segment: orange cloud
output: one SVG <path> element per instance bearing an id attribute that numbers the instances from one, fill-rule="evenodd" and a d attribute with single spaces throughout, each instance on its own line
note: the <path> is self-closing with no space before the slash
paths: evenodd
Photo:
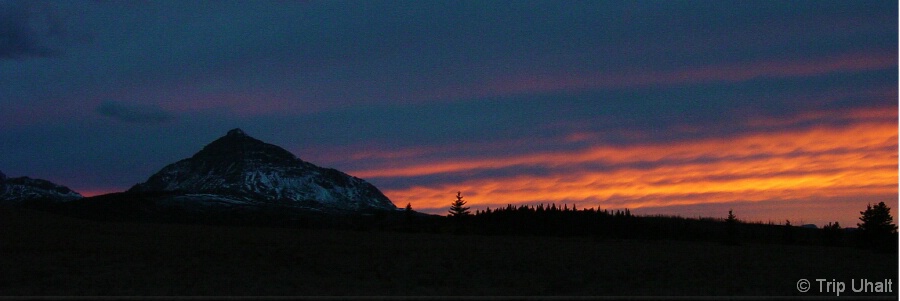
<path id="1" fill-rule="evenodd" d="M 548 167 L 560 167 L 601 162 L 621 164 L 647 162 L 701 159 L 739 159 L 756 155 L 779 156 L 803 153 L 812 155 L 833 150 L 866 152 L 887 147 L 896 146 L 897 128 L 896 124 L 884 123 L 864 123 L 844 128 L 820 127 L 807 130 L 779 133 L 758 133 L 730 139 L 709 139 L 698 141 L 687 141 L 670 143 L 627 146 L 600 146 L 581 151 L 563 152 L 548 152 L 500 158 L 469 159 L 409 164 L 388 168 L 377 168 L 353 171 L 354 175 L 364 178 L 395 177 L 407 177 L 486 169 L 496 169 L 508 167 L 536 165 Z"/>
<path id="2" fill-rule="evenodd" d="M 598 146 L 576 151 L 552 151 L 503 157 L 467 159 L 447 159 L 426 163 L 411 162 L 354 171 L 350 173 L 365 178 L 409 178 L 449 173 L 474 174 L 471 179 L 458 182 L 384 190 L 385 194 L 397 203 L 412 203 L 415 208 L 437 213 L 445 210 L 456 191 L 462 191 L 473 207 L 480 208 L 488 205 L 545 202 L 577 204 L 581 207 L 628 208 L 659 207 L 714 203 L 783 201 L 817 198 L 864 198 L 870 195 L 897 195 L 898 169 L 896 111 L 863 109 L 844 113 L 856 122 L 846 126 L 821 126 L 777 132 L 761 132 L 732 137 L 625 146 Z M 497 176 L 477 176 L 480 171 L 535 167 L 550 171 L 545 174 L 520 174 Z M 874 117 L 894 116 L 894 120 Z"/>

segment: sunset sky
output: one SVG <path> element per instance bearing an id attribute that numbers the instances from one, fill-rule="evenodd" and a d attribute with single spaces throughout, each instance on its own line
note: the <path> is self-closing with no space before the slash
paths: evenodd
<path id="1" fill-rule="evenodd" d="M 611 209 L 631 208 L 632 213 L 724 217 L 731 208 L 741 220 L 823 224 L 834 221 L 853 227 L 867 203 L 886 202 L 898 218 L 898 9 L 896 1 L 206 1 L 0 1 L 0 171 L 11 177 L 27 176 L 61 183 L 87 196 L 126 190 L 170 163 L 188 157 L 233 128 L 286 149 L 309 163 L 335 168 L 374 183 L 400 208 L 410 202 L 415 210 L 444 215 L 459 190 L 474 209 L 519 204 L 552 203 Z"/>

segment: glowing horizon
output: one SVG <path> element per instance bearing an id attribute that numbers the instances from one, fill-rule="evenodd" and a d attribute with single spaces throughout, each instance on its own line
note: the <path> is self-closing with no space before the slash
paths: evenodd
<path id="1" fill-rule="evenodd" d="M 766 220 L 799 219 L 852 224 L 867 202 L 885 201 L 898 208 L 898 60 L 897 3 L 888 1 L 827 1 L 817 2 L 740 2 L 544 1 L 500 2 L 371 1 L 231 2 L 212 5 L 191 1 L 129 5 L 105 1 L 0 1 L 1 32 L 9 33 L 10 43 L 0 43 L 0 77 L 5 84 L 0 100 L 0 169 L 7 175 L 48 179 L 89 196 L 129 189 L 166 165 L 189 156 L 230 129 L 238 127 L 257 139 L 285 148 L 306 161 L 347 172 L 373 183 L 400 207 L 408 203 L 425 212 L 442 214 L 459 190 L 474 208 L 540 203 L 575 204 L 579 207 L 631 208 L 634 213 L 722 216 L 732 205 L 740 218 Z"/>
<path id="2" fill-rule="evenodd" d="M 449 205 L 448 197 L 461 190 L 474 210 L 500 206 L 542 203 L 604 209 L 630 209 L 639 215 L 645 208 L 654 214 L 689 215 L 696 211 L 705 216 L 718 216 L 723 211 L 682 209 L 697 206 L 715 205 L 717 209 L 732 204 L 763 204 L 772 208 L 806 206 L 816 200 L 843 200 L 845 208 L 857 208 L 871 202 L 886 201 L 898 195 L 898 140 L 897 107 L 863 108 L 841 112 L 819 111 L 777 120 L 747 120 L 746 125 L 763 128 L 732 137 L 716 137 L 619 145 L 592 144 L 581 148 L 505 155 L 501 153 L 479 156 L 447 157 L 443 148 L 415 148 L 347 153 L 336 155 L 353 162 L 367 162 L 368 168 L 345 171 L 370 182 L 389 181 L 393 184 L 381 190 L 400 208 L 410 202 L 417 211 L 444 215 Z M 854 226 L 855 211 L 802 213 L 794 214 L 798 220 L 825 222 L 838 221 L 847 226 Z M 836 114 L 844 118 L 845 124 L 803 126 L 783 131 L 764 130 L 763 124 L 793 125 L 824 118 L 833 119 Z M 77 190 L 86 197 L 125 190 L 113 188 Z M 782 220 L 785 216 L 773 216 L 769 213 L 745 216 L 748 221 Z M 581 141 L 598 135 L 586 132 L 559 138 L 564 141 Z M 438 177 L 427 184 L 415 184 L 419 178 Z M 483 145 L 473 149 L 491 150 L 497 146 Z M 449 175 L 457 181 L 439 179 Z M 526 170 L 540 170 L 531 174 Z"/>
<path id="3" fill-rule="evenodd" d="M 581 207 L 624 208 L 665 207 L 736 202 L 761 202 L 776 200 L 787 202 L 815 197 L 844 198 L 871 195 L 897 195 L 898 173 L 896 107 L 882 110 L 865 109 L 845 113 L 855 121 L 847 126 L 818 126 L 782 132 L 750 133 L 730 138 L 715 138 L 624 146 L 597 146 L 575 151 L 564 151 L 481 158 L 459 158 L 425 162 L 393 163 L 388 166 L 349 171 L 352 175 L 371 180 L 382 178 L 399 179 L 438 175 L 447 173 L 469 174 L 472 179 L 454 183 L 386 189 L 384 193 L 400 207 L 410 202 L 417 210 L 439 214 L 445 213 L 449 194 L 462 191 L 473 208 L 482 209 L 489 206 L 544 203 L 575 204 Z M 539 168 L 547 172 L 541 175 L 520 174 L 492 177 L 478 175 L 508 168 Z M 854 213 L 848 212 L 843 216 L 808 216 L 807 219 L 847 221 Z"/>

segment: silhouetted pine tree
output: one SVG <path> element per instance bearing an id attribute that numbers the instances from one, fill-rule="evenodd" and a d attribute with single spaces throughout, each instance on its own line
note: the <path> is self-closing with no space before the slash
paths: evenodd
<path id="1" fill-rule="evenodd" d="M 859 231 L 859 236 L 862 246 L 866 247 L 870 247 L 882 250 L 888 250 L 896 249 L 896 241 L 893 237 L 897 232 L 897 226 L 892 223 L 893 219 L 890 213 L 890 208 L 883 202 L 873 206 L 867 203 L 867 209 L 860 212 L 861 216 L 859 218 L 861 222 L 857 224 Z"/>
<path id="2" fill-rule="evenodd" d="M 830 245 L 840 245 L 842 241 L 843 230 L 838 222 L 829 223 L 824 226 L 822 231 L 823 239 L 823 243 Z"/>
<path id="3" fill-rule="evenodd" d="M 413 211 L 411 205 L 411 203 L 408 203 L 405 208 L 404 213 L 406 222 L 409 223 L 412 221 L 413 215 Z"/>
<path id="4" fill-rule="evenodd" d="M 784 243 L 791 244 L 795 242 L 796 240 L 795 231 L 796 231 L 793 226 L 789 220 L 786 220 L 784 227 L 784 230 L 782 238 Z"/>
<path id="5" fill-rule="evenodd" d="M 736 217 L 733 213 L 733 210 L 730 209 L 728 213 L 728 215 L 726 219 L 726 222 L 731 223 L 736 223 L 737 221 Z"/>
<path id="6" fill-rule="evenodd" d="M 465 207 L 466 203 L 461 195 L 461 192 L 457 192 L 456 200 L 452 203 L 450 208 L 449 213 L 451 217 L 459 218 L 470 215 L 469 207 Z"/>
<path id="7" fill-rule="evenodd" d="M 736 217 L 733 213 L 733 210 L 730 209 L 727 217 L 725 221 L 727 229 L 726 238 L 726 244 L 731 245 L 738 245 L 738 232 L 737 234 L 738 221 Z"/>

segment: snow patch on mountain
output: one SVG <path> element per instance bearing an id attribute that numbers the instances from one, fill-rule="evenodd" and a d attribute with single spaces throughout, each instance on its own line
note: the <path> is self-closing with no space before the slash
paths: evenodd
<path id="1" fill-rule="evenodd" d="M 12 202 L 16 203 L 31 200 L 69 201 L 81 199 L 83 196 L 67 187 L 50 182 L 45 180 L 26 177 L 9 178 L 0 171 L 0 202 Z"/>
<path id="2" fill-rule="evenodd" d="M 196 196 L 205 196 L 210 200 L 229 202 L 240 200 L 255 204 L 265 204 L 294 205 L 303 207 L 315 204 L 330 208 L 353 211 L 366 209 L 397 210 L 396 206 L 374 186 L 365 181 L 334 169 L 320 167 L 304 161 L 280 147 L 260 141 L 247 135 L 241 129 L 233 129 L 224 136 L 212 142 L 191 157 L 166 166 L 146 181 L 131 188 L 129 192 L 152 192 L 156 191 L 177 192 Z"/>

